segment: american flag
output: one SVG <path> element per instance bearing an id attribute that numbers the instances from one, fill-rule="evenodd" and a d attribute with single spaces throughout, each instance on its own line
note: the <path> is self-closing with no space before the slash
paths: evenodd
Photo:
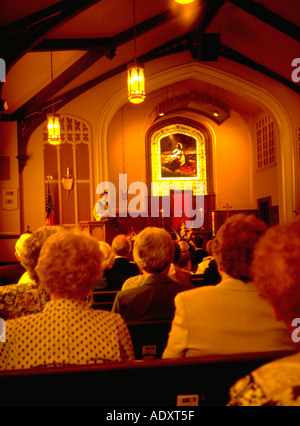
<path id="1" fill-rule="evenodd" d="M 52 198 L 50 192 L 50 188 L 48 183 L 47 199 L 46 200 L 46 215 L 45 224 L 49 226 L 55 225 L 54 224 L 53 205 Z"/>

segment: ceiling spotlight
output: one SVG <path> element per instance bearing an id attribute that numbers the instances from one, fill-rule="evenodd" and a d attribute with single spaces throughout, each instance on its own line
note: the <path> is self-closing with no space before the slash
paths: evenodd
<path id="1" fill-rule="evenodd" d="M 219 116 L 219 111 L 215 110 L 214 109 L 213 114 L 216 118 L 217 117 Z"/>
<path id="2" fill-rule="evenodd" d="M 175 0 L 176 3 L 183 4 L 189 4 L 195 1 L 196 0 Z"/>

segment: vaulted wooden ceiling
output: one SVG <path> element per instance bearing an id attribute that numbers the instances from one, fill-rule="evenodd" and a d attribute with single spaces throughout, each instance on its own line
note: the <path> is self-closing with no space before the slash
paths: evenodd
<path id="1" fill-rule="evenodd" d="M 57 110 L 85 91 L 117 74 L 125 71 L 128 63 L 134 59 L 134 39 L 136 35 L 137 56 L 146 63 L 158 58 L 182 51 L 190 52 L 192 60 L 199 61 L 207 60 L 205 48 L 210 42 L 208 34 L 220 34 L 218 57 L 242 64 L 250 70 L 255 70 L 281 83 L 296 93 L 300 93 L 300 85 L 293 82 L 291 78 L 292 69 L 291 64 L 294 58 L 300 57 L 300 0 L 197 0 L 190 5 L 178 5 L 172 0 L 135 0 L 135 26 L 133 16 L 133 0 L 28 0 L 24 2 L 17 0 L 10 0 L 0 3 L 0 56 L 5 60 L 7 69 L 6 82 L 2 83 L 0 98 L 8 102 L 8 110 L 1 113 L 0 121 L 12 121 L 35 120 L 36 125 L 44 121 L 55 96 L 55 109 Z M 51 80 L 50 55 L 53 51 L 53 84 Z"/>

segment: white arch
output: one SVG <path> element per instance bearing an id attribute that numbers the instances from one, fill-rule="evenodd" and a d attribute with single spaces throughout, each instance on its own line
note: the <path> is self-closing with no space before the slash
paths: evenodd
<path id="1" fill-rule="evenodd" d="M 271 94 L 262 88 L 254 84 L 229 73 L 198 63 L 188 63 L 154 74 L 147 78 L 147 92 L 150 93 L 172 84 L 189 79 L 197 79 L 210 84 L 219 86 L 231 92 L 236 93 L 257 103 L 270 113 L 277 127 L 279 138 L 278 168 L 280 176 L 279 186 L 280 216 L 282 222 L 291 218 L 296 207 L 295 192 L 295 177 L 293 135 L 292 127 L 286 111 L 280 102 Z M 99 118 L 98 127 L 98 141 L 96 149 L 97 158 L 101 160 L 97 166 L 96 173 L 98 182 L 109 179 L 107 148 L 108 142 L 108 129 L 115 112 L 128 102 L 127 97 L 127 89 L 125 86 L 122 90 L 114 94 L 106 104 L 103 109 Z"/>

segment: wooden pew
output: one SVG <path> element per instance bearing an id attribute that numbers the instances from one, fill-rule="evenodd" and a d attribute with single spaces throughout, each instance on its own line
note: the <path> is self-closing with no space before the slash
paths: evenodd
<path id="1" fill-rule="evenodd" d="M 130 322 L 126 324 L 129 330 L 131 337 L 135 354 L 135 358 L 138 360 L 145 359 L 157 359 L 161 358 L 164 350 L 167 344 L 168 340 L 169 333 L 171 329 L 172 321 L 168 320 L 163 321 L 156 321 L 134 322 Z"/>
<path id="2" fill-rule="evenodd" d="M 196 405 L 203 406 L 225 406 L 229 399 L 229 390 L 234 382 L 265 363 L 288 354 L 284 352 L 278 353 L 266 353 L 241 355 L 213 358 L 189 358 L 164 360 L 140 361 L 80 366 L 52 367 L 13 371 L 0 372 L 0 406 L 38 406 L 71 405 L 116 407 L 121 406 L 142 407 L 172 407 L 183 405 L 180 401 L 192 397 Z"/>
<path id="3" fill-rule="evenodd" d="M 95 291 L 91 293 L 92 295 L 92 308 L 95 309 L 99 309 L 111 311 L 115 298 L 118 292 L 119 291 Z"/>

